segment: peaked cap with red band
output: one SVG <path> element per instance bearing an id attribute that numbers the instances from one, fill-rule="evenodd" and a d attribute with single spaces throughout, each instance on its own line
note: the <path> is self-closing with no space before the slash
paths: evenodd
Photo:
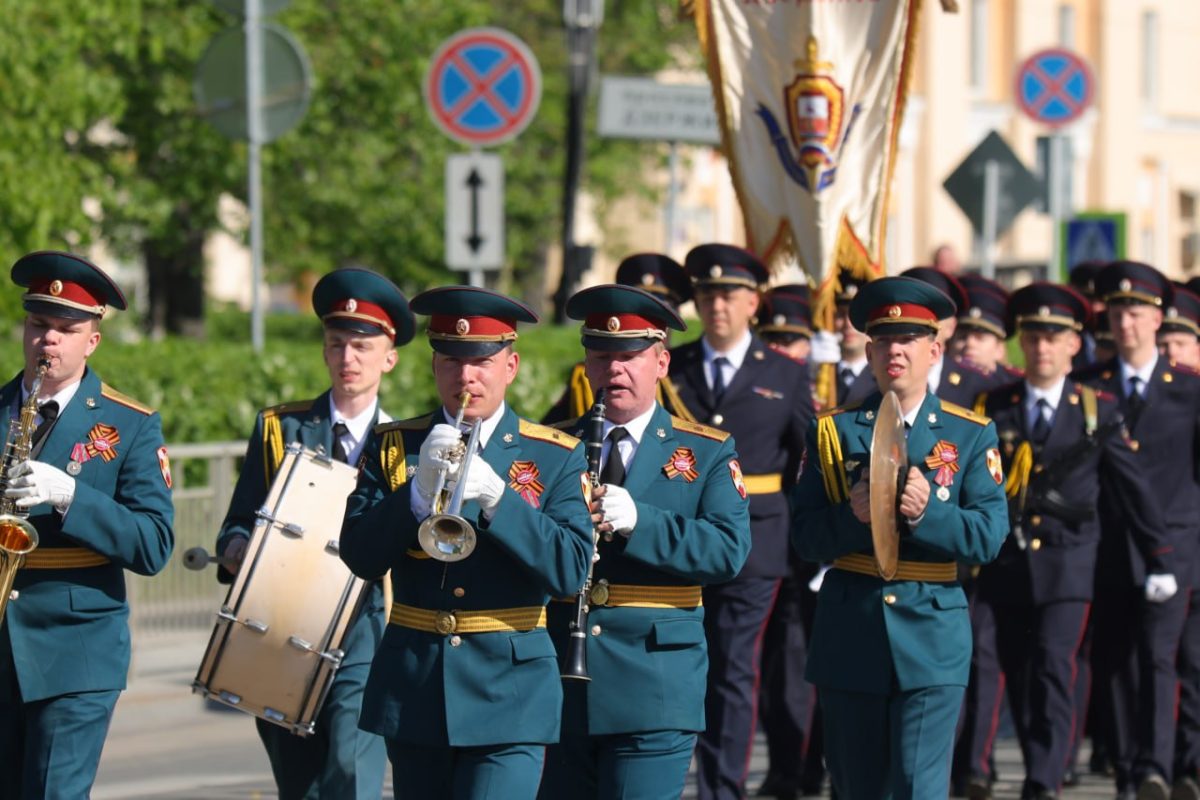
<path id="1" fill-rule="evenodd" d="M 612 352 L 642 351 L 656 342 L 666 341 L 668 328 L 681 331 L 686 330 L 686 324 L 666 302 L 638 288 L 615 284 L 588 287 L 568 299 L 565 310 L 568 317 L 583 321 L 581 341 L 585 349 Z"/>
<path id="2" fill-rule="evenodd" d="M 1091 317 L 1090 303 L 1082 293 L 1072 287 L 1048 282 L 1035 282 L 1024 287 L 1013 294 L 1009 300 L 1007 314 L 1010 331 L 1031 330 L 1054 331 L 1068 329 L 1081 332 Z"/>
<path id="3" fill-rule="evenodd" d="M 849 308 L 850 319 L 856 328 L 873 336 L 892 336 L 937 333 L 939 321 L 954 316 L 956 312 L 956 305 L 947 295 L 929 283 L 911 277 L 883 277 L 866 284 L 856 295 Z"/>
<path id="4" fill-rule="evenodd" d="M 415 326 L 413 317 L 404 294 L 388 279 L 370 270 L 356 267 L 350 267 L 336 270 L 323 276 L 314 287 L 312 295 L 313 309 L 325 326 L 367 335 L 387 335 L 397 346 L 406 344 L 413 338 Z"/>
<path id="5" fill-rule="evenodd" d="M 414 297 L 409 305 L 413 313 L 431 316 L 427 330 L 432 349 L 443 354 L 458 357 L 481 357 L 494 354 L 517 339 L 517 322 L 537 323 L 538 317 L 535 312 L 523 303 L 487 289 L 467 286 L 452 286 L 428 290 Z"/>
<path id="6" fill-rule="evenodd" d="M 106 273 L 83 257 L 60 251 L 38 251 L 24 256 L 14 264 L 10 275 L 14 283 L 27 288 L 23 298 L 24 308 L 29 312 L 70 319 L 102 318 L 109 306 L 122 310 L 127 308 L 126 300 L 120 288 Z"/>

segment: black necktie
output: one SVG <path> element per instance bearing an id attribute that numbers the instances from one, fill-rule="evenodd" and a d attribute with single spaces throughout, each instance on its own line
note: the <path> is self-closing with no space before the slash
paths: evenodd
<path id="1" fill-rule="evenodd" d="M 42 440 L 49 432 L 57 418 L 59 410 L 58 402 L 51 400 L 46 402 L 39 407 L 39 414 L 41 417 L 41 421 L 37 426 L 31 441 L 31 446 L 36 448 Z"/>
<path id="2" fill-rule="evenodd" d="M 1129 379 L 1128 409 L 1133 412 L 1139 412 L 1145 401 L 1142 392 L 1142 380 L 1139 376 L 1133 375 Z"/>
<path id="3" fill-rule="evenodd" d="M 1044 444 L 1048 437 L 1051 429 L 1050 416 L 1050 407 L 1048 401 L 1044 398 L 1039 398 L 1036 403 L 1034 411 L 1034 421 L 1031 431 L 1031 438 L 1034 443 L 1039 445 Z"/>
<path id="4" fill-rule="evenodd" d="M 349 454 L 342 442 L 342 438 L 350 433 L 348 427 L 344 422 L 340 421 L 333 425 L 333 451 L 332 455 L 335 460 L 344 463 L 349 463 Z"/>
<path id="5" fill-rule="evenodd" d="M 848 367 L 843 367 L 840 371 L 839 376 L 843 387 L 848 388 L 851 386 L 855 378 L 855 373 Z"/>
<path id="6" fill-rule="evenodd" d="M 712 360 L 713 374 L 712 392 L 715 403 L 719 404 L 726 389 L 724 370 L 725 365 L 730 363 L 728 359 L 722 356 L 718 356 Z"/>
<path id="7" fill-rule="evenodd" d="M 607 459 L 600 473 L 600 483 L 621 486 L 625 480 L 626 472 L 618 444 L 629 436 L 628 432 L 622 427 L 614 427 L 609 433 L 607 437 L 610 443 L 610 448 Z"/>

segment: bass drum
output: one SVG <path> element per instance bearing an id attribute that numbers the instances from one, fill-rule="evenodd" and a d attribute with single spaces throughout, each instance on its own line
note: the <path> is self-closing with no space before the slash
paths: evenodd
<path id="1" fill-rule="evenodd" d="M 343 657 L 342 646 L 350 623 L 365 595 L 367 584 L 351 573 L 339 557 L 339 537 L 347 499 L 357 481 L 357 469 L 295 445 L 289 446 L 258 517 L 242 565 L 217 616 L 217 620 L 193 687 L 197 693 L 281 726 L 302 737 L 312 733 L 317 715 Z"/>

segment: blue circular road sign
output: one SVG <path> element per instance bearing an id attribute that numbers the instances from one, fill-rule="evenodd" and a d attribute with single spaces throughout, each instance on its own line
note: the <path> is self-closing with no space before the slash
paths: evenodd
<path id="1" fill-rule="evenodd" d="M 1039 51 L 1024 61 L 1017 73 L 1016 90 L 1018 105 L 1029 117 L 1052 127 L 1060 127 L 1077 119 L 1091 105 L 1095 87 L 1095 79 L 1088 65 L 1076 53 L 1056 48 Z"/>
<path id="2" fill-rule="evenodd" d="M 461 143 L 475 147 L 496 145 L 514 138 L 529 124 L 537 110 L 541 96 L 541 74 L 537 60 L 522 41 L 506 31 L 497 28 L 481 27 L 462 31 L 445 41 L 434 55 L 424 82 L 425 99 L 434 121 L 445 134 Z"/>

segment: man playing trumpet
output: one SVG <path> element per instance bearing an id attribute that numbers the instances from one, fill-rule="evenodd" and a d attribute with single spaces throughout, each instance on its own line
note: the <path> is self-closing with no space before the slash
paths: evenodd
<path id="1" fill-rule="evenodd" d="M 908 469 L 904 489 L 886 500 L 898 506 L 899 560 L 891 580 L 884 580 L 873 555 L 871 477 L 868 473 L 875 422 L 883 397 L 878 391 L 861 404 L 823 412 L 808 430 L 806 463 L 793 497 L 793 542 L 803 559 L 834 563 L 821 588 L 806 674 L 817 688 L 823 713 L 827 760 L 837 795 L 852 798 L 945 798 L 949 791 L 950 754 L 969 667 L 971 636 L 966 597 L 957 582 L 956 560 L 978 565 L 994 559 L 1009 529 L 996 429 L 988 419 L 941 400 L 928 391 L 928 372 L 942 354 L 937 323 L 955 313 L 954 303 L 938 289 L 914 279 L 892 277 L 869 282 L 850 303 L 851 322 L 870 337 L 866 355 L 881 391 L 895 393 L 905 425 Z"/>
<path id="2" fill-rule="evenodd" d="M 427 333 L 434 351 L 432 367 L 442 407 L 425 417 L 378 426 L 369 441 L 359 486 L 349 499 L 340 556 L 356 575 L 374 581 L 390 570 L 395 600 L 388 627 L 368 678 L 360 727 L 385 737 L 397 798 L 435 798 L 517 800 L 536 796 L 546 745 L 558 740 L 562 693 L 555 650 L 546 630 L 546 605 L 551 596 L 572 596 L 584 583 L 593 548 L 583 444 L 568 434 L 521 419 L 504 402 L 507 388 L 517 376 L 520 359 L 514 348 L 517 321 L 538 321 L 525 305 L 490 291 L 469 287 L 446 287 L 421 293 L 409 305 L 414 312 L 431 316 Z M 462 452 L 460 420 L 474 431 L 475 451 Z M 460 506 L 445 501 L 452 488 Z"/>
<path id="3" fill-rule="evenodd" d="M 685 324 L 667 304 L 639 289 L 614 284 L 585 289 L 568 300 L 567 315 L 583 321 L 582 335 L 588 381 L 604 391 L 605 419 L 599 486 L 592 495 L 592 520 L 600 537 L 585 635 L 589 681 L 571 680 L 566 683 L 562 743 L 549 748 L 541 792 L 542 798 L 679 798 L 698 732 L 703 730 L 707 650 L 703 625 L 702 584 L 731 580 L 741 568 L 751 547 L 747 495 L 732 437 L 726 432 L 671 416 L 656 400 L 657 383 L 667 375 L 670 356 L 664 345 L 668 329 L 685 330 Z M 551 631 L 561 652 L 566 650 L 573 604 L 553 603 L 550 610 Z M 576 435 L 585 435 L 586 417 L 563 426 Z"/>

